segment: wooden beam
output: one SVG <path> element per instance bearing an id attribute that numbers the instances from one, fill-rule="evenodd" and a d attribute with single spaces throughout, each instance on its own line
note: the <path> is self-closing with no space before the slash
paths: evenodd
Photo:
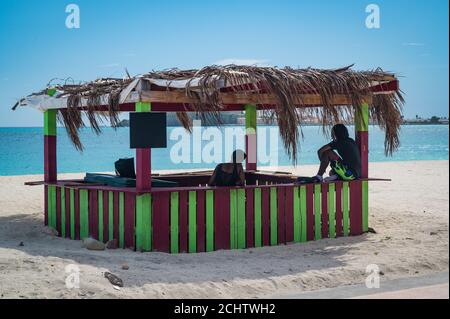
<path id="1" fill-rule="evenodd" d="M 223 105 L 244 105 L 248 104 L 261 105 L 273 105 L 278 104 L 278 100 L 276 96 L 272 94 L 233 93 L 227 93 L 220 93 L 220 99 Z M 198 99 L 186 96 L 185 91 L 143 91 L 141 94 L 141 101 L 150 103 L 191 104 L 200 101 Z M 296 96 L 296 103 L 300 106 L 319 106 L 323 104 L 320 95 L 314 94 L 302 94 Z M 351 105 L 351 99 L 344 95 L 335 95 L 332 102 L 333 105 Z M 365 100 L 368 101 L 370 97 Z"/>

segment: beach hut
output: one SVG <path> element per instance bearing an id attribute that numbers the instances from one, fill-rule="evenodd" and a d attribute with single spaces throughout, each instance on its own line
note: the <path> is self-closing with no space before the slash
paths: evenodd
<path id="1" fill-rule="evenodd" d="M 403 100 L 396 75 L 380 70 L 355 71 L 350 67 L 328 70 L 308 68 L 302 69 L 229 65 L 225 66 L 210 66 L 197 70 L 166 70 L 123 79 L 99 79 L 89 83 L 49 85 L 46 89 L 21 99 L 14 107 L 31 106 L 43 112 L 44 126 L 44 181 L 28 184 L 45 186 L 45 224 L 58 231 L 59 236 L 79 240 L 89 236 L 104 242 L 115 238 L 121 247 L 144 251 L 155 251 L 175 253 L 212 251 L 222 249 L 239 249 L 307 241 L 361 234 L 368 231 L 368 183 L 370 179 L 368 173 L 368 126 L 371 121 L 385 131 L 385 152 L 389 155 L 399 147 L 399 132 Z M 64 125 L 75 147 L 82 150 L 78 132 L 83 126 L 83 113 L 96 133 L 101 131 L 99 119 L 109 119 L 112 126 L 117 126 L 119 112 L 175 112 L 182 125 L 190 131 L 192 123 L 186 112 L 196 112 L 202 120 L 220 123 L 220 112 L 245 111 L 247 161 L 245 169 L 246 185 L 239 187 L 211 187 L 207 185 L 211 173 L 193 173 L 158 175 L 159 180 L 178 183 L 175 187 L 160 187 L 152 185 L 151 162 L 151 148 L 136 148 L 136 187 L 120 187 L 87 183 L 82 180 L 61 180 L 57 178 L 57 119 Z M 292 161 L 296 163 L 301 137 L 301 125 L 304 119 L 314 117 L 326 128 L 338 122 L 353 123 L 362 161 L 362 176 L 359 180 L 297 185 L 294 176 L 259 171 L 256 162 L 256 121 L 258 112 L 274 118 L 277 123 L 284 146 Z"/>

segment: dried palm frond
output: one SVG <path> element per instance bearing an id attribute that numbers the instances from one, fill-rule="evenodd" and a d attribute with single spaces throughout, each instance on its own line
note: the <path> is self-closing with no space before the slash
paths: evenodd
<path id="1" fill-rule="evenodd" d="M 303 137 L 301 126 L 313 117 L 321 120 L 324 133 L 328 133 L 331 126 L 337 123 L 352 123 L 359 106 L 370 96 L 370 116 L 385 132 L 385 153 L 391 155 L 399 146 L 399 132 L 401 121 L 402 106 L 404 102 L 401 92 L 397 91 L 391 94 L 373 94 L 369 88 L 378 82 L 396 80 L 393 75 L 380 69 L 360 72 L 352 70 L 351 66 L 328 70 L 309 68 L 302 69 L 229 65 L 223 66 L 211 65 L 198 70 L 187 70 L 171 69 L 160 71 L 153 71 L 143 75 L 142 78 L 167 80 L 167 90 L 174 88 L 169 88 L 171 81 L 182 80 L 187 81 L 184 90 L 186 96 L 193 99 L 189 109 L 195 112 L 205 124 L 221 124 L 220 113 L 224 110 L 219 94 L 224 91 L 243 92 L 261 97 L 258 93 L 269 93 L 277 99 L 275 105 L 264 105 L 262 101 L 258 103 L 265 119 L 277 122 L 284 147 L 294 162 L 296 162 L 300 138 Z M 96 133 L 100 133 L 100 124 L 107 118 L 114 128 L 119 122 L 119 112 L 120 94 L 134 79 L 128 75 L 126 79 L 117 79 L 105 78 L 82 84 L 65 84 L 54 86 L 60 94 L 56 97 L 67 97 L 67 110 L 60 110 L 60 118 L 66 128 L 73 143 L 79 149 L 83 149 L 77 131 L 84 126 L 80 113 L 85 112 L 92 128 Z M 298 98 L 303 94 L 315 94 L 321 97 L 321 107 L 306 107 L 306 103 Z M 180 122 L 187 130 L 191 131 L 192 121 L 186 112 L 178 112 L 177 116 Z M 332 104 L 336 95 L 344 95 L 351 101 L 351 105 L 337 106 Z M 105 95 L 107 99 L 107 112 L 100 112 L 99 107 Z M 82 105 L 82 100 L 87 100 L 86 105 Z"/>

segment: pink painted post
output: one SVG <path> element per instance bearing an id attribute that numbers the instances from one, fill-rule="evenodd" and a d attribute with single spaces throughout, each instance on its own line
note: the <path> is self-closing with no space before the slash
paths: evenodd
<path id="1" fill-rule="evenodd" d="M 246 152 L 247 156 L 246 163 L 246 171 L 256 171 L 257 167 L 257 142 L 256 133 L 257 117 L 256 106 L 249 104 L 245 106 L 246 131 L 245 143 L 246 141 Z"/>
<path id="2" fill-rule="evenodd" d="M 140 191 L 149 190 L 151 189 L 151 148 L 142 149 L 138 148 L 136 151 L 136 189 Z M 150 103 L 137 102 L 135 108 L 136 112 L 150 112 L 151 108 Z"/>

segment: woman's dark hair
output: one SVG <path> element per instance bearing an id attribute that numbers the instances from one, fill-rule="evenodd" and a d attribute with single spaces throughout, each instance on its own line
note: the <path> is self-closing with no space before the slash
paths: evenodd
<path id="1" fill-rule="evenodd" d="M 247 156 L 245 152 L 239 149 L 237 150 L 235 150 L 232 155 L 232 159 L 233 163 L 240 163 L 245 160 Z"/>
<path id="2" fill-rule="evenodd" d="M 341 124 L 337 124 L 333 126 L 332 130 L 337 140 L 341 140 L 345 139 L 349 137 L 349 134 L 347 129 L 345 125 Z"/>

